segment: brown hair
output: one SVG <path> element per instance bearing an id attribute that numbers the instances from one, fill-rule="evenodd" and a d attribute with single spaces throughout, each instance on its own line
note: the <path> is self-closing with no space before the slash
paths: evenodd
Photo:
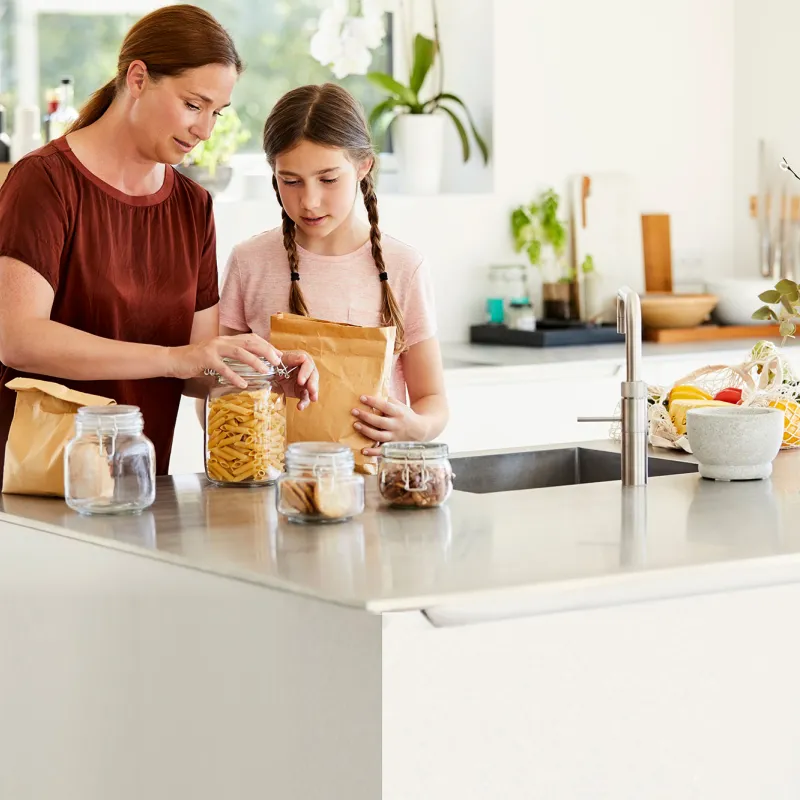
<path id="1" fill-rule="evenodd" d="M 165 77 L 175 77 L 189 70 L 212 64 L 233 65 L 240 74 L 244 68 L 232 38 L 216 19 L 204 10 L 187 3 L 163 7 L 143 17 L 131 28 L 123 41 L 118 59 L 117 75 L 93 94 L 81 110 L 78 118 L 68 129 L 68 133 L 78 130 L 94 123 L 108 110 L 117 95 L 124 87 L 129 66 L 133 61 L 140 60 L 145 63 L 150 78 L 156 81 Z"/>
<path id="2" fill-rule="evenodd" d="M 351 161 L 359 163 L 369 158 L 373 159 L 372 167 L 360 183 L 370 226 L 371 253 L 381 279 L 382 293 L 382 321 L 384 325 L 394 325 L 396 329 L 395 353 L 406 350 L 403 316 L 389 283 L 383 258 L 374 175 L 376 156 L 362 107 L 346 90 L 334 84 L 301 86 L 285 94 L 274 106 L 265 124 L 263 146 L 269 165 L 274 169 L 278 155 L 292 149 L 303 139 L 323 146 L 345 149 Z M 276 178 L 273 174 L 272 184 L 282 210 L 283 238 L 292 275 L 289 307 L 291 312 L 307 316 L 309 311 L 300 289 L 299 272 L 299 259 L 295 240 L 296 226 L 283 208 Z"/>

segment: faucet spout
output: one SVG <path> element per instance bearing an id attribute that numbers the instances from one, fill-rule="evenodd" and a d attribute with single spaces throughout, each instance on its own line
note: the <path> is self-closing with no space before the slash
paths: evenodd
<path id="1" fill-rule="evenodd" d="M 621 478 L 623 487 L 646 486 L 648 479 L 648 435 L 647 384 L 641 379 L 642 367 L 642 333 L 641 302 L 638 294 L 626 285 L 618 289 L 616 310 L 617 330 L 625 336 L 626 363 L 626 376 L 621 385 L 621 417 L 579 417 L 577 422 L 591 422 L 608 421 L 621 422 L 622 437 L 621 460 Z"/>
<path id="2" fill-rule="evenodd" d="M 642 368 L 642 332 L 641 305 L 639 295 L 629 287 L 623 286 L 617 291 L 617 330 L 625 335 L 626 357 L 626 380 L 621 384 L 622 470 L 622 486 L 646 486 L 648 477 L 647 450 L 648 422 L 647 415 L 647 386 L 641 378 Z"/>

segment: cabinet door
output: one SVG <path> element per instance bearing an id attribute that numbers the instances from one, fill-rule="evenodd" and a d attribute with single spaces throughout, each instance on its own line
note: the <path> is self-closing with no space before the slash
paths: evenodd
<path id="1" fill-rule="evenodd" d="M 506 376 L 501 368 L 496 368 L 495 377 L 470 383 L 465 379 L 447 387 L 450 417 L 447 427 L 439 439 L 447 442 L 453 452 L 506 448 L 608 438 L 610 423 L 577 423 L 578 416 L 610 416 L 616 413 L 620 395 L 621 363 L 606 363 L 601 365 L 569 365 L 574 368 L 557 377 L 544 380 L 533 377 Z"/>

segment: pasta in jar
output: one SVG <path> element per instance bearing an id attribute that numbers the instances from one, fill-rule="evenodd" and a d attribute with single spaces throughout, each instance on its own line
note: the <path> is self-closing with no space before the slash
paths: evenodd
<path id="1" fill-rule="evenodd" d="M 221 376 L 217 376 L 217 386 L 211 389 L 206 400 L 205 427 L 205 470 L 207 478 L 214 484 L 222 486 L 260 486 L 272 484 L 283 471 L 286 445 L 286 417 L 285 398 L 274 369 L 265 374 L 256 372 L 249 366 L 237 361 L 226 359 L 226 363 L 239 375 L 248 381 L 248 388 L 242 389 L 233 386 Z"/>

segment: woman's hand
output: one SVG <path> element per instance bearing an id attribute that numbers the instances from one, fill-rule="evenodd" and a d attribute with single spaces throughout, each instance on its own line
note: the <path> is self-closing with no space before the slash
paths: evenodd
<path id="1" fill-rule="evenodd" d="M 405 404 L 393 399 L 388 400 L 370 396 L 363 396 L 359 399 L 369 410 L 354 408 L 351 413 L 359 419 L 353 426 L 367 438 L 380 444 L 392 441 L 420 441 L 424 439 L 426 426 L 424 419 Z M 369 456 L 380 455 L 380 448 L 364 448 L 363 453 Z"/>
<path id="2" fill-rule="evenodd" d="M 231 336 L 219 336 L 184 346 L 167 348 L 169 368 L 166 376 L 184 379 L 196 378 L 202 376 L 206 370 L 213 370 L 234 386 L 245 389 L 248 383 L 223 362 L 223 358 L 230 358 L 249 365 L 257 372 L 264 373 L 269 369 L 260 359 L 264 359 L 273 366 L 278 366 L 281 362 L 281 352 L 256 334 L 249 333 Z"/>
<path id="3" fill-rule="evenodd" d="M 282 355 L 283 366 L 292 371 L 289 377 L 280 381 L 286 395 L 298 398 L 297 409 L 301 411 L 308 406 L 310 402 L 316 402 L 318 398 L 319 380 L 319 373 L 310 355 L 302 351 L 284 351 Z"/>

